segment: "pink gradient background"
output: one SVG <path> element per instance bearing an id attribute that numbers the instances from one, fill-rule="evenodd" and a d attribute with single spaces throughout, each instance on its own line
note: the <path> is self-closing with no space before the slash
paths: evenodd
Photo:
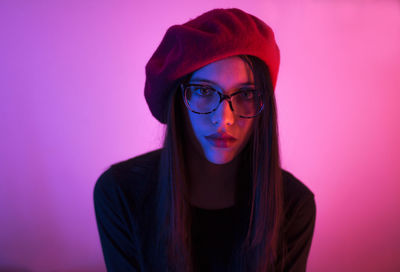
<path id="1" fill-rule="evenodd" d="M 104 263 L 94 215 L 92 192 L 95 181 L 110 164 L 160 147 L 164 127 L 153 118 L 146 105 L 143 93 L 145 76 L 144 67 L 170 25 L 184 22 L 212 8 L 221 7 L 238 7 L 259 17 L 272 26 L 281 50 L 281 64 L 276 91 L 283 167 L 290 171 L 315 192 L 317 205 L 317 218 L 314 238 L 308 262 L 308 272 L 352 271 L 400 271 L 400 45 L 400 1 L 238 1 L 114 1 L 4 1 L 0 2 L 0 106 L 1 117 L 0 166 L 0 271 L 105 271 Z"/>

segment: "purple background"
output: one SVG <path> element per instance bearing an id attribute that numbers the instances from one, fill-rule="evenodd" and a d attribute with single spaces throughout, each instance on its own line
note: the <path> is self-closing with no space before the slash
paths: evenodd
<path id="1" fill-rule="evenodd" d="M 290 171 L 315 192 L 317 205 L 317 219 L 314 238 L 309 258 L 308 271 L 394 271 L 400 271 L 400 108 L 400 1 L 278 1 L 177 1 L 14 1 L 1 0 L 0 5 L 0 95 L 1 128 L 0 155 L 0 271 L 105 271 L 94 213 L 92 194 L 95 181 L 110 164 L 160 147 L 164 128 L 149 113 L 143 94 L 145 76 L 144 67 L 170 25 L 182 23 L 212 8 L 221 7 L 238 7 L 263 19 L 274 28 L 282 56 L 276 91 L 283 167 Z"/>

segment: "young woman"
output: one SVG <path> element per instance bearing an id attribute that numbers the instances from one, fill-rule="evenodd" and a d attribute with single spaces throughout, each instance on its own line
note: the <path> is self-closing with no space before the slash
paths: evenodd
<path id="1" fill-rule="evenodd" d="M 163 148 L 114 164 L 99 177 L 94 188 L 94 200 L 97 223 L 106 266 L 109 271 L 305 271 L 315 225 L 316 209 L 313 192 L 289 172 L 281 168 L 278 141 L 277 113 L 274 94 L 279 64 L 279 52 L 272 29 L 259 19 L 239 9 L 216 9 L 205 13 L 181 25 L 175 25 L 169 28 L 159 46 L 146 66 L 145 98 L 154 117 L 167 126 Z"/>

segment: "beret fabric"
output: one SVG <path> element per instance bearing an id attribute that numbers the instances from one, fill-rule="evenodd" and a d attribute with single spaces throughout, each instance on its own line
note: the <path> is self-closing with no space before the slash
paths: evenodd
<path id="1" fill-rule="evenodd" d="M 262 20 L 237 8 L 229 9 L 213 9 L 181 25 L 174 25 L 168 28 L 161 42 L 145 67 L 146 77 L 144 93 L 146 101 L 153 116 L 162 123 L 167 123 L 167 109 L 168 98 L 172 89 L 180 78 L 212 62 L 236 55 L 253 55 L 263 60 L 269 69 L 274 90 L 276 84 L 280 61 L 280 52 L 275 40 L 273 30 Z"/>

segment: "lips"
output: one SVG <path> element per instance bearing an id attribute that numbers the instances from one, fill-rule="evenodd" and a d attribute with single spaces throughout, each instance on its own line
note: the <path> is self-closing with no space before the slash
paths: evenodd
<path id="1" fill-rule="evenodd" d="M 214 146 L 224 148 L 232 146 L 236 140 L 236 138 L 232 137 L 232 136 L 225 132 L 220 132 L 222 133 L 215 133 L 204 137 Z"/>

